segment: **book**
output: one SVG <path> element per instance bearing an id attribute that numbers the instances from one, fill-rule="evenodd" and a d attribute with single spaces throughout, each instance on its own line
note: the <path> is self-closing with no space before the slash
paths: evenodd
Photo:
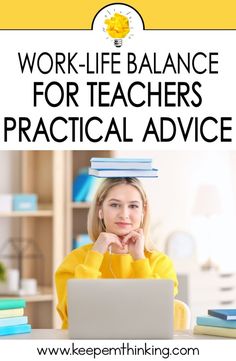
<path id="1" fill-rule="evenodd" d="M 3 318 L 14 317 L 23 316 L 24 312 L 24 308 L 16 308 L 14 309 L 6 309 L 0 310 L 0 319 Z"/>
<path id="2" fill-rule="evenodd" d="M 14 317 L 4 318 L 0 318 L 0 327 L 5 326 L 10 326 L 22 324 L 27 324 L 28 322 L 28 317 L 26 316 L 23 316 L 19 317 Z"/>
<path id="3" fill-rule="evenodd" d="M 152 159 L 148 158 L 91 158 L 90 163 L 91 161 L 91 168 L 98 169 L 148 169 L 152 169 Z"/>
<path id="4" fill-rule="evenodd" d="M 87 202 L 91 202 L 93 200 L 97 190 L 102 181 L 102 178 L 92 177 L 93 176 L 89 177 L 94 180 L 93 181 L 90 185 L 90 187 L 85 197 L 85 201 Z"/>
<path id="5" fill-rule="evenodd" d="M 92 177 L 89 175 L 85 173 L 81 173 L 83 174 L 78 174 L 75 178 L 73 184 L 73 193 L 72 198 L 74 202 L 79 202 L 84 201 L 89 190 L 90 186 L 92 182 Z"/>
<path id="6" fill-rule="evenodd" d="M 89 168 L 89 174 L 94 176 L 96 177 L 105 178 L 124 177 L 148 177 L 146 178 L 153 177 L 157 177 L 157 174 L 158 170 L 153 168 L 154 169 L 149 170 L 135 169 L 136 170 L 120 169 L 99 169 L 101 170 Z"/>
<path id="7" fill-rule="evenodd" d="M 231 320 L 224 320 L 216 317 L 208 316 L 198 316 L 196 319 L 197 325 L 207 326 L 218 327 L 232 328 L 236 328 L 236 319 L 235 321 Z"/>
<path id="8" fill-rule="evenodd" d="M 31 325 L 29 324 L 25 324 L 21 325 L 17 325 L 9 326 L 0 327 L 0 336 L 10 335 L 17 334 L 26 333 L 30 333 L 31 331 Z"/>
<path id="9" fill-rule="evenodd" d="M 81 247 L 88 244 L 92 242 L 90 239 L 88 234 L 80 234 L 76 237 L 77 238 L 73 240 L 73 249 Z"/>
<path id="10" fill-rule="evenodd" d="M 23 299 L 16 299 L 10 298 L 8 299 L 0 299 L 0 310 L 9 309 L 24 308 L 26 304 L 25 300 Z"/>
<path id="11" fill-rule="evenodd" d="M 193 333 L 196 334 L 200 334 L 216 336 L 220 336 L 234 338 L 236 337 L 236 329 L 232 328 L 214 327 L 209 326 L 205 326 L 195 325 L 193 329 Z"/>
<path id="12" fill-rule="evenodd" d="M 220 318 L 220 319 L 229 320 L 236 320 L 236 309 L 209 309 L 208 311 L 208 315 Z"/>

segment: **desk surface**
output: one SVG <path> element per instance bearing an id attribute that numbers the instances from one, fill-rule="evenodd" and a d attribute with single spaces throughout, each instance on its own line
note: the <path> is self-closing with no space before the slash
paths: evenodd
<path id="1" fill-rule="evenodd" d="M 69 339 L 68 332 L 67 330 L 55 329 L 33 329 L 31 333 L 27 334 L 12 335 L 6 336 L 0 336 L 0 340 L 3 339 L 42 339 L 55 339 L 55 340 L 59 339 L 63 339 L 67 340 Z M 188 331 L 176 331 L 174 334 L 174 339 L 184 340 L 189 339 L 189 340 L 194 339 L 220 339 L 221 337 L 210 336 L 204 335 L 194 335 L 191 330 L 186 330 Z"/>

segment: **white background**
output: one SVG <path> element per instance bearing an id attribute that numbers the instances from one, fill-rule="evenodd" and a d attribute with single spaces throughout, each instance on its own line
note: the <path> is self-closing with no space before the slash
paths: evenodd
<path id="1" fill-rule="evenodd" d="M 141 150 L 210 149 L 231 150 L 236 148 L 235 122 L 236 116 L 235 104 L 236 56 L 234 31 L 135 31 L 131 39 L 124 38 L 122 48 L 115 48 L 112 42 L 103 31 L 61 31 L 0 31 L 1 50 L 0 67 L 0 99 L 1 103 L 0 114 L 0 149 L 8 149 L 112 149 Z M 153 106 L 149 108 L 145 106 L 139 108 L 123 106 L 122 101 L 117 101 L 113 107 L 89 107 L 90 100 L 89 89 L 85 84 L 89 81 L 111 82 L 110 93 L 104 100 L 110 102 L 117 82 L 121 82 L 124 93 L 133 81 L 140 81 L 144 83 L 151 81 L 154 88 L 157 82 L 176 82 L 181 81 L 191 83 L 198 81 L 202 84 L 200 91 L 203 101 L 200 107 L 187 106 L 175 107 Z M 106 144 L 103 140 L 98 143 L 92 143 L 84 137 L 84 141 L 73 143 L 70 138 L 71 132 L 71 125 L 60 122 L 55 127 L 56 136 L 61 137 L 68 135 L 67 141 L 63 143 L 57 143 L 52 140 L 48 143 L 43 135 L 40 135 L 35 143 L 24 141 L 19 143 L 18 126 L 14 132 L 9 133 L 9 139 L 8 143 L 3 143 L 3 117 L 13 117 L 17 119 L 21 116 L 31 118 L 32 125 L 27 134 L 32 139 L 40 117 L 43 117 L 47 130 L 54 117 L 61 116 L 67 118 L 71 116 L 84 117 L 84 122 L 92 116 L 99 116 L 103 121 L 103 125 L 96 122 L 90 128 L 92 137 L 105 136 L 113 116 L 122 135 L 123 116 L 127 118 L 127 136 L 134 138 L 132 143 L 119 142 L 116 136 L 112 135 Z M 156 141 L 154 136 L 150 136 L 144 144 L 142 139 L 150 117 L 154 118 L 159 133 L 159 117 L 170 117 L 175 121 L 180 116 L 185 129 L 191 116 L 197 116 L 200 123 L 206 116 L 212 116 L 219 120 L 221 116 L 232 117 L 233 132 L 226 132 L 227 137 L 231 136 L 235 142 L 229 143 L 222 143 L 218 141 L 210 144 L 200 140 L 196 144 L 193 139 L 194 131 L 185 144 L 178 128 L 174 141 L 162 143 Z M 35 68 L 32 74 L 28 71 L 21 74 L 18 56 L 18 51 L 23 55 L 27 52 L 32 55 L 34 53 L 49 52 L 54 59 L 56 52 L 71 53 L 78 53 L 77 59 L 80 64 L 85 62 L 86 55 L 89 51 L 90 63 L 94 65 L 95 54 L 105 52 L 120 52 L 121 68 L 121 74 L 111 74 L 109 64 L 106 69 L 105 74 L 86 74 L 85 68 L 79 68 L 79 74 L 55 74 L 55 67 L 50 74 L 43 75 Z M 145 51 L 152 63 L 153 53 L 157 53 L 158 68 L 162 69 L 169 52 L 175 58 L 178 51 L 184 58 L 187 52 L 193 54 L 197 52 L 219 52 L 219 64 L 213 67 L 219 69 L 219 74 L 188 74 L 184 71 L 180 74 L 174 74 L 170 70 L 165 74 L 150 74 L 146 68 L 139 74 L 127 74 L 127 52 L 134 52 L 138 58 L 137 63 L 141 64 Z M 77 82 L 80 88 L 78 96 L 79 108 L 72 105 L 68 108 L 63 104 L 55 108 L 49 107 L 42 96 L 38 98 L 38 106 L 33 108 L 33 84 L 37 81 L 41 81 L 47 84 L 53 80 L 65 85 L 67 81 Z M 207 134 L 212 137 L 219 134 L 219 125 L 206 126 Z M 135 94 L 135 98 L 142 100 L 147 98 L 145 90 L 141 90 Z M 56 100 L 58 96 L 57 91 L 51 94 Z M 188 99 L 192 98 L 191 93 Z"/>
<path id="2" fill-rule="evenodd" d="M 176 347 L 179 348 L 199 348 L 199 355 L 176 355 L 171 355 L 168 357 L 164 357 L 167 351 L 163 349 L 163 355 L 149 356 L 151 355 L 141 356 L 114 356 L 114 354 L 110 356 L 101 355 L 96 357 L 95 360 L 122 360 L 124 359 L 133 361 L 140 360 L 178 360 L 205 361 L 210 359 L 219 360 L 232 360 L 236 350 L 236 343 L 231 339 L 221 340 L 213 339 L 206 340 L 138 340 L 128 341 L 131 347 L 144 347 L 145 341 L 148 347 L 168 348 L 172 349 Z M 1 351 L 1 355 L 4 356 L 4 360 L 8 361 L 18 357 L 22 354 L 25 361 L 38 360 L 75 360 L 79 359 L 86 360 L 94 360 L 92 355 L 81 356 L 77 355 L 69 356 L 57 354 L 56 356 L 51 355 L 41 356 L 37 355 L 37 348 L 45 347 L 54 348 L 67 348 L 71 347 L 73 340 L 29 340 L 8 340 L 0 339 Z M 121 347 L 123 341 L 126 345 L 126 340 L 74 340 L 75 347 L 95 348 L 96 347 Z"/>

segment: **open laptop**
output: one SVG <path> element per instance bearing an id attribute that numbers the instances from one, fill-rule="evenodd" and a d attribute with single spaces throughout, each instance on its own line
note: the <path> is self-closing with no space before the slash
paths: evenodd
<path id="1" fill-rule="evenodd" d="M 173 285 L 173 281 L 169 280 L 147 279 L 72 279 L 68 281 L 68 307 L 69 337 L 79 339 L 171 339 L 173 336 L 173 304 L 174 300 Z"/>

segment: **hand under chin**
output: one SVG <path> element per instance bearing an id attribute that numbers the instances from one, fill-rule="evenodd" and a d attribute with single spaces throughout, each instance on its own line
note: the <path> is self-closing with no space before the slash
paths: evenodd
<path id="1" fill-rule="evenodd" d="M 119 254 L 125 254 L 129 253 L 127 244 L 125 247 L 120 247 L 117 245 L 113 245 L 112 248 L 112 253 Z"/>

